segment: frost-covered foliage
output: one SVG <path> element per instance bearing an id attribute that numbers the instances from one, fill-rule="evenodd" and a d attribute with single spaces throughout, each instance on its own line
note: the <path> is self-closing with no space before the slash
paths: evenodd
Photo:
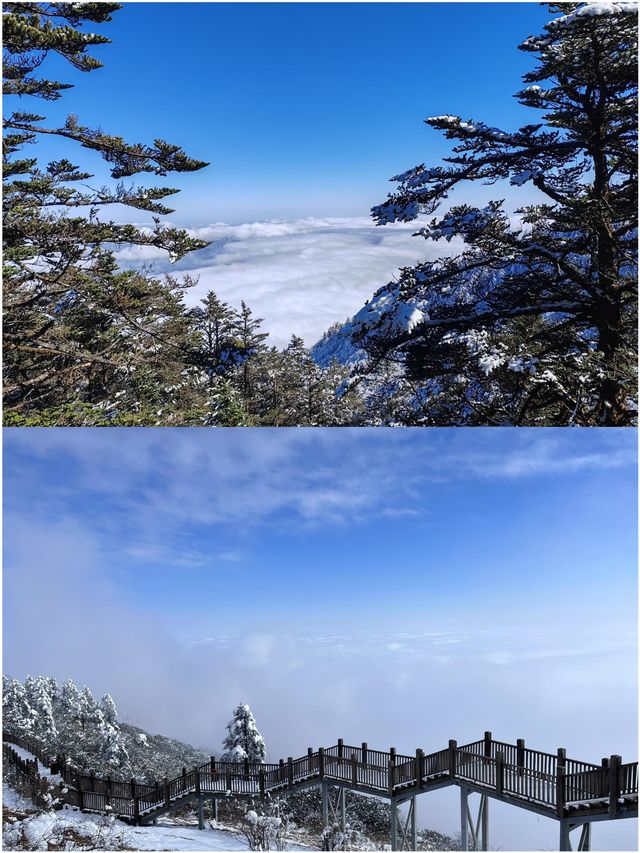
<path id="1" fill-rule="evenodd" d="M 256 721 L 248 704 L 239 704 L 234 711 L 233 717 L 227 725 L 227 735 L 223 742 L 223 754 L 220 760 L 230 762 L 238 762 L 247 761 L 251 764 L 258 763 L 264 763 L 266 756 L 266 747 L 264 739 L 257 729 Z"/>
<path id="2" fill-rule="evenodd" d="M 249 849 L 257 851 L 276 850 L 286 850 L 289 832 L 291 828 L 289 815 L 280 806 L 267 803 L 257 809 L 253 808 L 246 811 L 241 822 L 241 830 L 249 845 Z"/>
<path id="3" fill-rule="evenodd" d="M 99 774 L 128 774 L 132 769 L 124 739 L 116 722 L 117 712 L 111 697 L 105 697 L 99 704 L 87 687 L 80 689 L 70 680 L 60 685 L 52 678 L 26 676 L 24 687 L 19 682 L 8 677 L 3 678 L 4 727 L 6 731 L 35 740 L 52 755 L 63 752 L 78 770 L 92 770 Z M 103 708 L 111 715 L 111 722 L 105 715 Z"/>
<path id="4" fill-rule="evenodd" d="M 53 756 L 63 752 L 69 763 L 80 771 L 129 779 L 132 775 L 139 779 L 152 781 L 178 775 L 183 767 L 191 767 L 202 764 L 209 758 L 209 754 L 174 739 L 145 732 L 137 727 L 119 722 L 116 704 L 109 694 L 96 701 L 88 687 L 79 688 L 71 679 L 59 685 L 53 678 L 27 677 L 24 687 L 18 680 L 5 676 L 3 680 L 3 715 L 5 731 L 35 740 Z"/>
<path id="5" fill-rule="evenodd" d="M 377 378 L 385 361 L 413 385 L 413 424 L 543 424 L 622 425 L 634 423 L 636 407 L 637 155 L 637 3 L 548 3 L 553 16 L 541 35 L 528 37 L 519 48 L 537 58 L 537 65 L 524 76 L 525 87 L 516 94 L 519 102 L 537 112 L 534 122 L 511 132 L 450 114 L 428 117 L 427 124 L 455 142 L 452 154 L 438 167 L 417 166 L 394 177 L 399 188 L 372 211 L 379 225 L 441 213 L 420 226 L 417 235 L 436 241 L 462 237 L 466 248 L 459 256 L 428 261 L 401 271 L 399 280 L 380 289 L 350 325 L 355 346 L 368 352 L 368 363 L 354 373 Z M 509 216 L 498 199 L 480 207 L 460 203 L 440 212 L 451 191 L 467 181 L 530 186 L 540 199 Z"/>
<path id="6" fill-rule="evenodd" d="M 355 826 L 348 822 L 345 825 L 344 830 L 339 822 L 334 822 L 325 827 L 321 834 L 322 849 L 330 851 L 341 850 L 374 850 L 379 849 L 362 831 L 359 827 Z"/>
<path id="7" fill-rule="evenodd" d="M 3 848 L 9 850 L 59 850 L 63 851 L 76 850 L 120 850 L 133 849 L 125 827 L 112 817 L 87 816 L 77 816 L 72 812 L 66 811 L 58 812 L 46 810 L 24 815 L 12 815 L 3 822 Z"/>
<path id="8" fill-rule="evenodd" d="M 165 777 L 172 778 L 178 775 L 183 767 L 190 768 L 201 765 L 209 759 L 209 753 L 175 739 L 161 735 L 148 733 L 139 728 L 126 723 L 120 723 L 119 728 L 127 748 L 134 776 L 142 780 L 161 780 Z"/>

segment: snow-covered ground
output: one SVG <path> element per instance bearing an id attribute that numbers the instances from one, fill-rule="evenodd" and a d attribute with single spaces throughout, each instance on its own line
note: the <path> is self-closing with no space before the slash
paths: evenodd
<path id="1" fill-rule="evenodd" d="M 241 834 L 227 830 L 207 828 L 201 831 L 195 826 L 189 826 L 166 819 L 159 819 L 158 825 L 131 827 L 115 819 L 97 815 L 86 814 L 65 806 L 61 811 L 47 812 L 35 812 L 22 820 L 11 819 L 3 821 L 3 849 L 16 849 L 19 838 L 27 842 L 29 850 L 46 850 L 51 842 L 58 845 L 63 838 L 72 838 L 77 849 L 110 850 L 124 849 L 146 851 L 236 851 L 249 849 L 246 841 Z M 5 784 L 3 788 L 3 804 L 5 808 L 22 812 L 27 810 L 28 802 Z M 310 850 L 311 848 L 292 843 L 287 848 L 296 851 Z"/>
<path id="2" fill-rule="evenodd" d="M 42 762 L 38 760 L 38 773 L 41 777 L 50 779 L 54 782 L 62 782 L 62 777 L 59 775 L 52 774 L 49 768 L 45 766 Z M 26 750 L 14 744 L 9 744 L 12 750 L 22 759 L 32 761 L 36 758 L 34 755 Z"/>

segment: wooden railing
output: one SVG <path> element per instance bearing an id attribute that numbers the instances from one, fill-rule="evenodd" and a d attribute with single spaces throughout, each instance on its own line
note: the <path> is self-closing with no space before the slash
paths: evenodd
<path id="1" fill-rule="evenodd" d="M 638 796 L 638 762 L 622 764 L 618 755 L 604 760 L 600 766 L 567 758 L 563 749 L 552 754 L 526 748 L 523 739 L 511 744 L 493 740 L 487 731 L 484 739 L 460 746 L 452 740 L 446 749 L 426 755 L 419 748 L 413 756 L 369 749 L 365 742 L 360 747 L 345 745 L 342 739 L 334 746 L 315 751 L 310 747 L 305 755 L 269 764 L 218 762 L 215 758 L 190 770 L 185 767 L 177 778 L 148 783 L 78 773 L 67 765 L 59 766 L 62 758 L 50 759 L 38 744 L 10 735 L 4 735 L 3 754 L 13 753 L 9 760 L 25 762 L 5 742 L 20 746 L 57 770 L 67 784 L 66 802 L 89 811 L 111 811 L 135 821 L 170 808 L 188 798 L 200 795 L 264 796 L 268 793 L 290 789 L 303 782 L 317 779 L 340 783 L 362 791 L 392 797 L 409 790 L 418 792 L 432 785 L 445 783 L 471 785 L 517 805 L 525 804 L 551 816 L 562 817 L 572 805 L 602 802 L 602 806 L 615 816 L 626 799 Z M 34 772 L 31 765 L 24 772 Z"/>

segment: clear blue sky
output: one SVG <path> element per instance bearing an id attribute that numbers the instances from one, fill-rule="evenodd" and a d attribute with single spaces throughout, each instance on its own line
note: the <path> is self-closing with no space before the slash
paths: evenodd
<path id="1" fill-rule="evenodd" d="M 449 149 L 422 121 L 429 114 L 454 113 L 510 128 L 530 120 L 530 112 L 519 106 L 512 96 L 533 59 L 517 50 L 517 44 L 539 30 L 549 15 L 538 3 L 383 3 L 237 4 L 234 3 L 127 3 L 101 31 L 113 41 L 95 51 L 106 67 L 84 75 L 52 58 L 49 66 L 60 78 L 77 84 L 57 103 L 44 105 L 44 112 L 57 121 L 73 111 L 85 125 L 99 125 L 130 140 L 150 140 L 157 136 L 182 144 L 191 155 L 213 163 L 205 172 L 169 178 L 184 190 L 176 199 L 176 220 L 188 225 L 219 221 L 234 222 L 278 217 L 367 215 L 370 206 L 385 199 L 389 177 L 419 162 L 434 162 Z M 95 167 L 97 162 L 91 152 L 79 152 L 73 161 Z M 70 153 L 69 145 L 51 142 L 46 149 L 56 156 Z"/>

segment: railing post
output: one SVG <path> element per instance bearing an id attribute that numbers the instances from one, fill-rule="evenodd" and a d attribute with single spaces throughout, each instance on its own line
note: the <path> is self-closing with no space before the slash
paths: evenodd
<path id="1" fill-rule="evenodd" d="M 390 758 L 388 765 L 388 786 L 389 796 L 393 798 L 394 784 L 394 773 L 395 765 L 394 761 Z M 392 801 L 392 811 L 394 807 L 394 805 Z"/>
<path id="2" fill-rule="evenodd" d="M 611 755 L 609 762 L 609 814 L 613 816 L 617 814 L 619 810 L 619 806 L 618 802 L 620 795 L 620 767 L 622 760 L 620 755 Z"/>
<path id="3" fill-rule="evenodd" d="M 457 740 L 449 740 L 449 774 L 453 779 L 456 775 L 456 764 Z"/>
<path id="4" fill-rule="evenodd" d="M 84 807 L 84 794 L 82 788 L 80 777 L 76 775 L 76 785 L 78 792 L 79 805 L 79 809 L 82 811 Z"/>
<path id="5" fill-rule="evenodd" d="M 135 779 L 131 777 L 130 781 L 130 785 L 131 797 L 135 798 L 136 793 L 135 788 Z"/>
<path id="6" fill-rule="evenodd" d="M 495 773 L 496 777 L 495 781 L 496 793 L 497 797 L 501 797 L 503 793 L 504 773 L 504 755 L 502 751 L 497 751 L 496 756 Z"/>
<path id="7" fill-rule="evenodd" d="M 92 770 L 90 773 L 90 788 L 91 792 L 95 792 L 95 772 Z"/>
<path id="8" fill-rule="evenodd" d="M 200 794 L 201 787 L 200 784 L 200 774 L 199 767 L 195 765 L 194 769 L 195 779 L 195 792 L 196 794 Z"/>
<path id="9" fill-rule="evenodd" d="M 557 762 L 558 766 L 562 766 L 566 770 L 566 748 L 558 748 L 557 753 Z"/>
<path id="10" fill-rule="evenodd" d="M 324 748 L 319 746 L 318 753 L 318 769 L 320 778 L 324 778 L 325 773 L 324 758 Z"/>
<path id="11" fill-rule="evenodd" d="M 343 739 L 339 737 L 337 747 L 338 758 L 342 758 L 343 756 Z"/>
<path id="12" fill-rule="evenodd" d="M 368 745 L 366 742 L 362 742 L 361 749 L 362 747 L 362 763 L 365 767 L 366 766 L 368 762 Z"/>
<path id="13" fill-rule="evenodd" d="M 137 826 L 139 824 L 140 814 L 140 809 L 139 798 L 134 796 L 133 801 L 134 821 Z"/>
<path id="14" fill-rule="evenodd" d="M 424 770 L 423 765 L 424 757 L 423 750 L 417 747 L 416 752 L 415 764 L 416 766 L 416 781 L 418 789 L 421 789 L 423 786 L 423 772 Z"/>
<path id="15" fill-rule="evenodd" d="M 313 747 L 308 747 L 307 753 L 308 775 L 311 775 L 313 771 Z"/>
<path id="16" fill-rule="evenodd" d="M 355 788 L 358 784 L 357 771 L 357 761 L 356 754 L 352 752 L 351 757 L 352 783 Z"/>
<path id="17" fill-rule="evenodd" d="M 265 774 L 263 769 L 260 769 L 259 774 L 259 787 L 260 797 L 263 798 L 265 797 Z"/>
<path id="18" fill-rule="evenodd" d="M 484 731 L 484 757 L 490 758 L 492 753 L 492 733 L 489 731 Z"/>
<path id="19" fill-rule="evenodd" d="M 165 806 L 168 810 L 170 807 L 170 790 L 168 778 L 165 775 L 164 780 L 164 800 Z"/>
<path id="20" fill-rule="evenodd" d="M 516 743 L 517 745 L 517 766 L 522 769 L 524 768 L 525 758 L 525 739 L 518 739 Z"/>
<path id="21" fill-rule="evenodd" d="M 556 768 L 556 813 L 558 818 L 563 819 L 566 801 L 566 770 L 564 761 L 560 761 L 560 755 L 558 755 L 558 760 Z"/>
<path id="22" fill-rule="evenodd" d="M 293 770 L 293 761 L 292 757 L 287 757 L 287 766 L 288 786 L 290 789 L 293 788 L 294 775 Z"/>

